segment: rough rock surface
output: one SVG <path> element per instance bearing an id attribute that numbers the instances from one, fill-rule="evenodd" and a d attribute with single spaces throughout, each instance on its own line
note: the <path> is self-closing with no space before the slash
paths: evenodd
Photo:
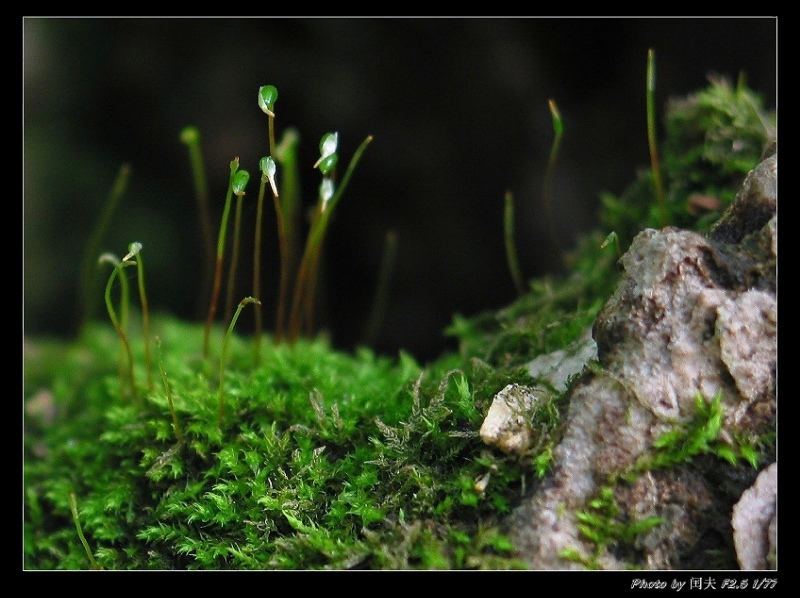
<path id="1" fill-rule="evenodd" d="M 587 563 L 606 569 L 633 567 L 652 569 L 720 569 L 736 567 L 731 519 L 733 506 L 759 473 L 746 464 L 736 466 L 709 454 L 677 466 L 646 471 L 631 482 L 620 482 L 613 476 L 648 457 L 661 434 L 694 418 L 698 391 L 707 402 L 720 394 L 724 413 L 720 438 L 727 441 L 739 435 L 758 435 L 775 430 L 777 346 L 777 150 L 773 150 L 748 176 L 730 209 L 708 235 L 671 228 L 642 231 L 620 261 L 624 274 L 614 295 L 599 313 L 593 328 L 602 373 L 588 372 L 570 388 L 565 435 L 555 450 L 553 471 L 510 517 L 510 535 L 522 558 L 534 569 L 583 569 Z M 621 522 L 659 516 L 663 522 L 623 546 L 613 544 L 600 551 L 581 534 L 576 514 L 611 483 Z"/>
<path id="2" fill-rule="evenodd" d="M 732 523 L 738 563 L 742 570 L 752 570 L 777 569 L 777 464 L 773 463 L 759 474 L 755 484 L 743 493 L 741 498 L 734 508 Z"/>

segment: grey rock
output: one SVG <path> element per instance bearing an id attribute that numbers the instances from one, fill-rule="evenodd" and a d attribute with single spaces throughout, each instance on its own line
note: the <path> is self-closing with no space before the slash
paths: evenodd
<path id="1" fill-rule="evenodd" d="M 720 438 L 730 440 L 739 434 L 759 435 L 775 429 L 777 346 L 777 310 L 776 279 L 777 245 L 777 151 L 772 152 L 749 174 L 731 207 L 708 235 L 668 227 L 640 232 L 620 261 L 624 272 L 617 289 L 596 318 L 593 329 L 601 372 L 586 374 L 568 390 L 569 406 L 564 436 L 554 452 L 554 470 L 510 517 L 510 535 L 521 556 L 533 569 L 577 569 L 589 562 L 605 570 L 635 567 L 654 569 L 726 568 L 724 561 L 715 567 L 710 555 L 733 551 L 732 506 L 757 474 L 748 465 L 734 466 L 721 459 L 701 459 L 673 467 L 642 473 L 631 483 L 617 482 L 617 475 L 651 455 L 655 441 L 665 432 L 694 418 L 698 391 L 707 402 L 720 395 L 724 413 Z M 646 517 L 660 517 L 663 523 L 640 535 L 627 546 L 612 546 L 598 552 L 581 534 L 577 515 L 604 485 L 612 484 L 620 520 L 639 520 Z"/>
<path id="2" fill-rule="evenodd" d="M 742 570 L 754 570 L 777 569 L 777 463 L 773 463 L 759 474 L 754 485 L 743 493 L 741 498 L 734 508 L 732 522 L 737 559 Z"/>

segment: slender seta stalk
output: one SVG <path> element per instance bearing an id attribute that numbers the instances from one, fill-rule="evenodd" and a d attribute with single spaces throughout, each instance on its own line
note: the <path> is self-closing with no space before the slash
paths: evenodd
<path id="1" fill-rule="evenodd" d="M 264 156 L 259 165 L 262 173 L 259 192 L 256 222 L 253 275 L 253 296 L 257 298 L 261 295 L 260 286 L 261 233 L 263 212 L 263 200 L 267 182 L 269 182 L 276 207 L 278 203 L 278 192 L 275 178 L 277 167 L 274 160 L 269 156 Z M 255 363 L 257 366 L 260 362 L 261 341 L 263 324 L 261 302 L 254 306 L 256 311 L 255 316 Z"/>
<path id="2" fill-rule="evenodd" d="M 111 293 L 114 280 L 119 276 L 121 285 L 121 303 L 125 312 L 125 306 L 128 301 L 127 282 L 123 272 L 123 268 L 130 265 L 134 265 L 134 262 L 128 261 L 120 262 L 113 254 L 105 253 L 99 257 L 99 263 L 110 262 L 114 267 L 106 285 L 105 294 L 105 301 L 107 310 L 113 326 L 119 337 L 127 358 L 127 377 L 129 386 L 136 402 L 140 402 L 135 385 L 133 359 L 131 348 L 125 330 L 125 320 L 120 321 L 114 308 Z M 120 389 L 121 397 L 124 401 L 124 373 L 125 369 L 120 362 Z"/>
<path id="3" fill-rule="evenodd" d="M 138 287 L 142 312 L 143 334 L 145 362 L 148 389 L 153 390 L 153 384 L 151 368 L 150 333 L 150 324 L 149 309 L 144 280 L 144 267 L 141 254 L 142 244 L 138 242 L 134 242 L 129 245 L 129 253 L 123 259 L 123 263 L 133 257 L 136 257 Z"/>
<path id="4" fill-rule="evenodd" d="M 263 202 L 267 177 L 262 166 L 262 174 L 257 206 L 257 211 L 254 248 L 253 275 L 253 297 L 261 297 L 260 283 L 261 233 L 263 217 Z M 259 88 L 258 101 L 259 106 L 268 117 L 268 133 L 269 157 L 275 153 L 274 104 L 278 97 L 277 87 L 266 85 Z M 260 348 L 263 325 L 262 309 L 260 302 L 255 308 L 255 364 L 260 363 Z M 273 183 L 273 194 L 277 197 L 277 191 Z"/>
<path id="5" fill-rule="evenodd" d="M 507 191 L 505 195 L 504 218 L 504 232 L 505 246 L 508 265 L 518 296 L 524 295 L 523 279 L 519 265 L 519 261 L 514 238 L 514 198 L 511 191 Z"/>
<path id="6" fill-rule="evenodd" d="M 240 170 L 235 174 L 233 184 L 233 192 L 237 197 L 234 222 L 234 233 L 230 267 L 229 271 L 228 288 L 224 321 L 229 321 L 232 311 L 233 296 L 235 284 L 240 240 L 241 222 L 242 204 L 245 193 L 244 189 L 249 180 L 249 173 L 245 170 Z"/>
<path id="7" fill-rule="evenodd" d="M 297 161 L 297 148 L 299 137 L 296 129 L 289 129 L 284 134 L 281 142 L 276 149 L 276 158 L 282 168 L 282 175 L 280 191 L 280 200 L 275 190 L 273 191 L 274 207 L 276 213 L 280 254 L 280 274 L 275 339 L 279 343 L 286 333 L 286 308 L 288 300 L 290 280 L 295 276 L 297 268 L 297 256 L 299 252 L 297 233 L 300 213 L 300 198 L 299 177 Z"/>
<path id="8" fill-rule="evenodd" d="M 309 306 L 313 306 L 313 295 L 312 290 L 316 279 L 319 255 L 331 215 L 341 198 L 360 159 L 373 137 L 369 135 L 359 146 L 353 156 L 342 180 L 341 185 L 326 198 L 328 190 L 326 183 L 327 178 L 323 180 L 317 211 L 308 235 L 303 256 L 298 270 L 292 304 L 289 327 L 289 342 L 295 342 L 299 336 L 302 325 L 310 316 L 308 312 Z"/>
<path id="9" fill-rule="evenodd" d="M 218 400 L 219 402 L 219 427 L 222 428 L 224 417 L 224 376 L 227 357 L 227 352 L 234 327 L 243 307 L 249 303 L 260 304 L 259 300 L 253 297 L 245 297 L 239 304 L 232 319 L 231 320 L 224 339 L 220 359 Z"/>
<path id="10" fill-rule="evenodd" d="M 230 164 L 230 173 L 229 182 L 225 205 L 220 225 L 217 247 L 215 272 L 211 297 L 205 331 L 203 353 L 204 358 L 207 358 L 210 350 L 210 337 L 211 329 L 214 319 L 221 290 L 222 273 L 227 224 L 233 192 L 233 182 L 236 171 L 238 170 L 239 159 L 237 156 Z"/>
<path id="11" fill-rule="evenodd" d="M 647 110 L 647 119 L 648 141 L 652 171 L 659 210 L 660 225 L 663 227 L 667 225 L 668 220 L 666 209 L 664 190 L 661 174 L 658 153 L 656 135 L 655 94 L 655 52 L 653 48 L 649 48 L 648 52 L 646 84 L 647 90 L 646 98 Z"/>
<path id="12" fill-rule="evenodd" d="M 199 130 L 193 126 L 187 126 L 181 131 L 180 139 L 188 148 L 194 183 L 197 204 L 201 238 L 203 250 L 203 296 L 207 296 L 212 280 L 214 269 L 214 251 L 211 220 L 209 208 L 209 196 L 207 178 L 201 148 Z"/>
<path id="13" fill-rule="evenodd" d="M 560 244 L 556 230 L 552 209 L 552 189 L 555 165 L 557 160 L 564 128 L 562 119 L 560 113 L 554 100 L 550 99 L 548 102 L 549 109 L 551 113 L 555 135 L 548 162 L 544 184 L 544 203 L 548 229 L 552 245 L 556 251 L 560 252 Z"/>
<path id="14" fill-rule="evenodd" d="M 96 561 L 83 532 L 80 522 L 78 514 L 76 494 L 70 491 L 69 495 L 70 509 L 77 533 L 89 559 L 92 569 L 101 570 L 102 568 Z"/>

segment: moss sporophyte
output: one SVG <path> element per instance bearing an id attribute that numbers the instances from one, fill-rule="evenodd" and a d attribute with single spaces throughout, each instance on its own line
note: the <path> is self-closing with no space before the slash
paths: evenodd
<path id="1" fill-rule="evenodd" d="M 652 169 L 621 196 L 604 195 L 601 214 L 604 230 L 588 236 L 569 256 L 570 275 L 522 282 L 513 236 L 513 199 L 509 190 L 504 214 L 506 251 L 518 298 L 504 309 L 471 317 L 455 316 L 447 334 L 457 338 L 460 347 L 423 366 L 403 350 L 392 358 L 376 354 L 367 344 L 351 352 L 334 351 L 326 335 L 315 331 L 313 316 L 322 249 L 332 217 L 372 137 L 363 140 L 339 180 L 339 132 L 323 135 L 315 168 L 321 178 L 308 223 L 301 220 L 297 130 L 288 128 L 276 144 L 275 131 L 277 88 L 267 85 L 258 90 L 258 106 L 268 118 L 268 151 L 260 158 L 252 294 L 236 303 L 235 286 L 241 227 L 248 227 L 241 208 L 250 174 L 233 158 L 215 252 L 199 131 L 187 126 L 180 134 L 188 149 L 195 187 L 207 283 L 202 290 L 206 322 L 192 323 L 148 311 L 142 246 L 134 242 L 123 259 L 104 253 L 100 262 L 112 265 L 104 293 L 108 321 L 85 320 L 78 342 L 40 341 L 25 357 L 24 555 L 27 569 L 492 569 L 525 567 L 503 531 L 508 513 L 547 475 L 563 429 L 565 394 L 543 384 L 526 366 L 533 358 L 567 347 L 589 326 L 617 283 L 617 252 L 624 251 L 637 231 L 665 215 L 668 222 L 695 229 L 708 221 L 687 198 L 703 192 L 729 204 L 745 159 L 755 166 L 760 150 L 713 155 L 717 170 L 697 156 L 696 127 L 713 127 L 733 111 L 721 134 L 767 141 L 770 121 L 753 92 L 713 80 L 710 87 L 667 115 L 663 170 L 664 198 L 655 198 Z M 525 455 L 509 455 L 484 445 L 477 432 L 494 396 L 510 384 L 543 387 L 543 398 L 529 418 L 535 444 Z M 733 456 L 712 439 L 717 415 L 714 401 L 699 411 L 698 422 L 661 441 L 653 468 L 702 452 L 751 463 L 759 447 L 742 441 Z M 655 525 L 653 520 L 620 524 L 611 494 L 604 490 L 579 517 L 583 532 L 601 548 Z M 279 244 L 280 272 L 273 287 L 262 288 L 260 257 L 265 237 Z M 261 235 L 265 193 L 272 194 L 278 234 Z M 237 320 L 246 305 L 254 306 L 256 329 L 252 336 L 236 333 Z M 266 293 L 278 295 L 272 335 L 260 310 Z M 396 235 L 387 233 L 385 273 L 392 268 Z M 216 314 L 227 271 L 226 314 L 221 327 Z M 136 266 L 139 302 L 131 302 L 130 266 Z M 554 157 L 563 127 L 554 103 L 550 103 L 556 134 Z M 375 315 L 386 296 L 387 280 L 377 283 Z M 117 205 L 123 187 L 118 183 L 108 202 Z M 380 321 L 370 321 L 368 336 L 373 338 Z M 228 235 L 231 207 L 234 211 L 232 240 Z M 90 248 L 96 262 L 99 233 Z M 547 182 L 544 197 L 550 202 L 552 185 Z M 151 338 L 157 350 L 152 364 Z"/>

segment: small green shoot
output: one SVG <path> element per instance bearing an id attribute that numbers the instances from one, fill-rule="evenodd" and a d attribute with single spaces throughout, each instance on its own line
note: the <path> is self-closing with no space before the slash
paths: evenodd
<path id="1" fill-rule="evenodd" d="M 504 224 L 504 234 L 506 255 L 509 268 L 518 296 L 522 297 L 525 293 L 514 236 L 514 198 L 511 191 L 507 191 L 505 195 Z"/>
<path id="2" fill-rule="evenodd" d="M 548 229 L 554 249 L 560 252 L 560 244 L 556 230 L 552 209 L 552 190 L 554 173 L 564 129 L 563 121 L 554 99 L 550 99 L 548 102 L 549 109 L 551 113 L 555 136 L 552 144 L 545 176 L 543 197 Z"/>
<path id="3" fill-rule="evenodd" d="M 235 286 L 237 269 L 241 230 L 242 204 L 245 193 L 246 186 L 249 181 L 249 173 L 245 170 L 240 170 L 234 174 L 233 187 L 233 192 L 237 198 L 235 211 L 233 244 L 229 272 L 226 307 L 224 321 L 229 321 L 232 312 L 233 296 Z"/>
<path id="4" fill-rule="evenodd" d="M 204 358 L 208 357 L 210 349 L 210 339 L 211 329 L 216 313 L 221 287 L 222 273 L 227 226 L 230 212 L 231 202 L 234 190 L 233 186 L 234 178 L 239 166 L 239 159 L 237 156 L 230 164 L 230 173 L 229 182 L 225 205 L 220 225 L 217 247 L 215 272 L 211 297 L 205 331 L 203 351 Z"/>
<path id="5" fill-rule="evenodd" d="M 212 280 L 214 269 L 214 251 L 211 220 L 209 208 L 209 196 L 207 178 L 201 149 L 200 132 L 195 126 L 187 126 L 181 131 L 180 139 L 188 148 L 194 183 L 197 204 L 204 263 L 203 270 L 204 281 L 203 285 L 204 297 L 208 290 Z"/>
<path id="6" fill-rule="evenodd" d="M 646 86 L 647 120 L 648 140 L 651 165 L 657 199 L 660 215 L 660 222 L 662 227 L 668 225 L 668 219 L 666 211 L 666 204 L 663 181 L 661 176 L 660 163 L 658 152 L 656 133 L 655 88 L 655 50 L 651 47 L 648 51 Z"/>
<path id="7" fill-rule="evenodd" d="M 771 433 L 755 437 L 746 437 L 737 433 L 721 435 L 724 410 L 721 390 L 711 401 L 707 401 L 699 391 L 695 398 L 696 412 L 690 421 L 676 425 L 653 442 L 653 450 L 645 455 L 629 468 L 615 476 L 627 480 L 634 480 L 641 472 L 689 463 L 696 457 L 707 454 L 720 458 L 735 466 L 744 461 L 755 469 L 764 461 L 764 454 L 773 441 Z"/>
<path id="8" fill-rule="evenodd" d="M 222 428 L 224 417 L 224 376 L 227 357 L 227 352 L 236 322 L 244 306 L 250 303 L 260 304 L 259 300 L 253 297 L 247 297 L 240 302 L 231 321 L 226 333 L 221 351 L 219 375 L 219 389 L 218 393 L 219 399 L 219 427 Z"/>
<path id="9" fill-rule="evenodd" d="M 76 494 L 70 491 L 69 496 L 70 508 L 72 516 L 78 535 L 87 555 L 93 569 L 97 570 L 101 570 L 102 568 L 95 559 L 82 530 L 78 514 Z"/>
<path id="10" fill-rule="evenodd" d="M 586 509 L 576 512 L 577 526 L 583 537 L 593 543 L 594 547 L 592 554 L 588 559 L 582 557 L 578 551 L 568 550 L 562 553 L 562 557 L 580 562 L 590 569 L 597 569 L 599 558 L 607 548 L 619 542 L 630 543 L 639 535 L 645 533 L 663 523 L 663 519 L 659 517 L 646 517 L 642 519 L 631 521 L 621 521 L 619 509 L 614 494 L 613 488 L 609 486 L 602 486 L 597 497 L 588 501 Z"/>

